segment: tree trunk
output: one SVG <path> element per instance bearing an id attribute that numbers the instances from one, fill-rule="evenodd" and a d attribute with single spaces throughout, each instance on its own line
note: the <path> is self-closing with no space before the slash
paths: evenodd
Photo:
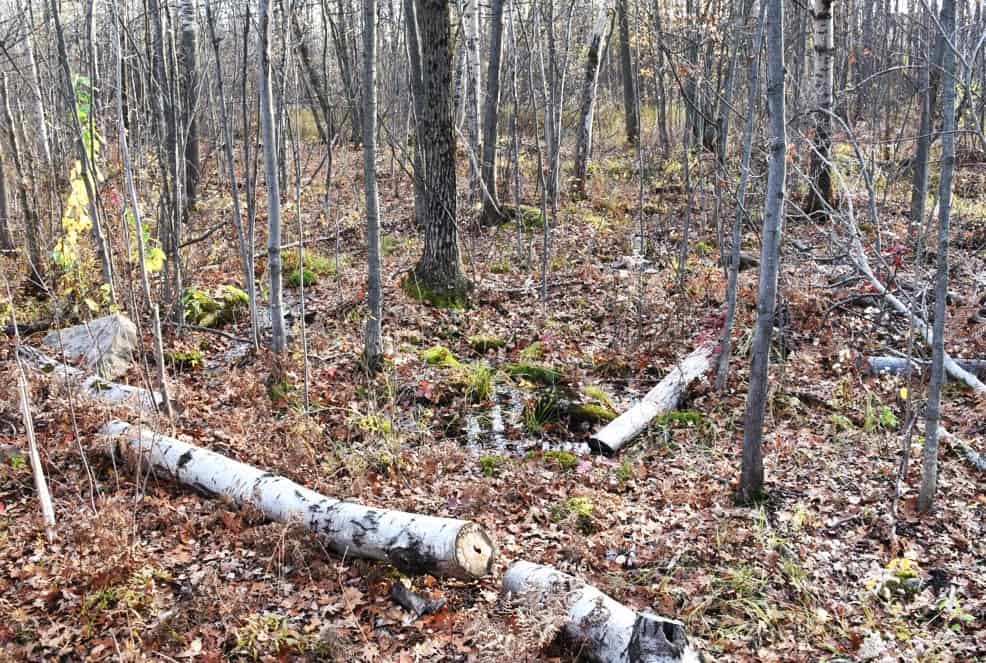
<path id="1" fill-rule="evenodd" d="M 27 61 L 29 90 L 35 118 L 35 126 L 37 130 L 37 139 L 45 167 L 50 167 L 52 163 L 51 149 L 46 115 L 40 85 L 40 76 L 35 56 L 33 43 L 35 38 L 34 27 L 30 22 L 31 12 L 26 10 L 22 0 L 17 0 L 16 7 L 19 14 L 27 20 L 27 33 L 24 38 L 25 57 Z"/>
<path id="2" fill-rule="evenodd" d="M 932 135 L 934 131 L 934 110 L 939 87 L 941 60 L 945 46 L 941 36 L 936 29 L 931 59 L 926 62 L 921 71 L 921 112 L 918 136 L 913 159 L 913 172 L 908 239 L 911 244 L 916 246 L 924 224 L 925 204 L 927 196 L 929 179 L 928 166 Z"/>
<path id="3" fill-rule="evenodd" d="M 951 48 L 945 48 L 943 54 L 943 79 L 945 84 L 943 92 L 942 163 L 939 188 L 939 219 L 933 329 L 932 338 L 932 360 L 928 399 L 926 410 L 926 438 L 923 454 L 922 480 L 917 505 L 919 512 L 931 511 L 937 487 L 939 432 L 941 397 L 945 373 L 945 326 L 947 311 L 949 232 L 953 175 L 955 163 L 956 95 L 956 58 Z M 950 44 L 955 44 L 955 0 L 943 0 L 940 15 L 940 29 L 944 32 L 943 36 Z"/>
<path id="4" fill-rule="evenodd" d="M 648 392 L 644 398 L 593 435 L 588 443 L 593 451 L 610 455 L 616 453 L 629 441 L 645 429 L 653 418 L 670 411 L 676 409 L 683 393 L 693 381 L 708 371 L 712 363 L 714 352 L 713 345 L 702 345 L 676 365 L 660 383 Z"/>
<path id="5" fill-rule="evenodd" d="M 493 542 L 482 528 L 472 522 L 368 507 L 324 496 L 287 479 L 190 444 L 114 420 L 103 428 L 102 433 L 119 439 L 114 449 L 134 467 L 147 467 L 206 494 L 231 500 L 236 506 L 251 505 L 273 521 L 301 524 L 311 531 L 332 551 L 340 555 L 388 562 L 404 573 L 441 575 L 465 579 L 479 578 L 490 574 L 495 555 Z"/>
<path id="6" fill-rule="evenodd" d="M 83 139 L 83 128 L 80 121 L 75 93 L 58 6 L 58 0 L 52 0 L 51 9 L 56 35 L 57 46 L 64 87 L 66 109 L 70 125 L 75 133 L 75 140 L 79 162 L 81 166 L 81 176 L 85 185 L 92 227 L 93 240 L 98 258 L 100 262 L 104 283 L 108 286 L 110 302 L 116 304 L 116 297 L 110 248 L 103 229 L 99 208 L 96 200 L 95 165 L 92 161 L 95 157 L 95 148 L 98 138 L 94 135 L 90 136 L 91 149 Z"/>
<path id="7" fill-rule="evenodd" d="M 45 264 L 41 247 L 41 230 L 33 198 L 28 190 L 28 177 L 22 161 L 17 128 L 14 123 L 9 101 L 6 72 L 0 72 L 0 102 L 9 141 L 11 157 L 14 163 L 19 201 L 25 224 L 25 236 L 29 271 L 28 282 L 32 290 L 40 293 L 45 291 Z"/>
<path id="8" fill-rule="evenodd" d="M 757 316 L 753 341 L 748 395 L 745 409 L 742 469 L 738 498 L 744 502 L 757 501 L 763 494 L 763 468 L 762 449 L 764 413 L 767 399 L 769 360 L 777 287 L 785 192 L 786 162 L 786 139 L 784 49 L 784 11 L 783 0 L 763 0 L 767 3 L 766 26 L 767 79 L 767 95 L 770 135 L 768 176 L 762 234 L 759 285 L 757 303 Z"/>
<path id="9" fill-rule="evenodd" d="M 245 288 L 247 292 L 250 321 L 250 340 L 254 348 L 258 347 L 258 323 L 256 281 L 253 274 L 254 254 L 252 243 L 247 243 L 239 197 L 239 188 L 236 172 L 232 133 L 227 105 L 219 42 L 215 29 L 215 22 L 210 0 L 206 0 L 207 21 L 215 58 L 219 103 L 220 119 L 223 135 L 223 146 L 233 208 L 233 221 L 237 234 Z M 250 138 L 244 137 L 244 143 Z"/>
<path id="10" fill-rule="evenodd" d="M 193 208 L 197 198 L 198 183 L 200 176 L 198 124 L 196 111 L 198 90 L 196 9 L 196 0 L 180 0 L 179 9 L 179 16 L 181 35 L 179 57 L 180 68 L 182 73 L 181 86 L 183 120 L 182 125 L 185 135 L 184 155 L 185 175 L 184 201 L 187 208 Z"/>
<path id="11" fill-rule="evenodd" d="M 500 96 L 500 84 L 502 53 L 504 0 L 491 0 L 491 30 L 487 79 L 487 87 L 482 126 L 483 130 L 482 151 L 482 180 L 484 191 L 484 223 L 495 224 L 503 217 L 499 200 L 497 180 L 497 142 Z"/>
<path id="12" fill-rule="evenodd" d="M 272 324 L 272 349 L 277 356 L 286 351 L 286 334 L 282 302 L 281 220 L 281 210 L 274 123 L 271 85 L 270 36 L 271 35 L 269 0 L 259 0 L 258 17 L 259 21 L 258 46 L 260 60 L 259 75 L 261 128 L 268 203 L 268 268 L 270 283 L 270 313 Z"/>
<path id="13" fill-rule="evenodd" d="M 363 121 L 364 184 L 366 203 L 366 225 L 368 256 L 368 297 L 369 315 L 365 329 L 364 360 L 370 370 L 375 371 L 383 357 L 382 338 L 382 319 L 381 252 L 376 163 L 377 97 L 376 29 L 377 25 L 376 0 L 363 0 L 363 88 L 364 98 Z"/>
<path id="14" fill-rule="evenodd" d="M 629 20 L 629 0 L 617 0 L 617 5 L 620 36 L 620 63 L 622 80 L 626 139 L 629 144 L 636 144 L 638 137 L 637 93 L 631 51 Z"/>
<path id="15" fill-rule="evenodd" d="M 931 363 L 913 359 L 909 360 L 903 357 L 889 356 L 867 356 L 866 361 L 867 372 L 872 375 L 890 374 L 895 375 L 905 374 L 910 371 L 920 374 Z M 986 379 L 986 359 L 958 359 L 954 362 L 964 370 L 982 379 Z"/>
<path id="16" fill-rule="evenodd" d="M 682 623 L 647 612 L 639 613 L 609 597 L 596 588 L 552 567 L 519 560 L 510 566 L 503 578 L 503 589 L 537 613 L 542 613 L 553 605 L 563 607 L 565 611 L 563 631 L 566 637 L 579 645 L 580 654 L 597 663 L 697 663 L 701 660 L 697 652 L 689 645 Z"/>
<path id="17" fill-rule="evenodd" d="M 588 164 L 591 154 L 593 125 L 601 58 L 604 52 L 611 20 L 610 0 L 600 0 L 589 40 L 585 76 L 583 81 L 573 178 L 573 191 L 580 196 L 585 196 L 585 183 L 588 173 Z"/>
<path id="18" fill-rule="evenodd" d="M 833 96 L 833 67 L 835 51 L 834 26 L 832 7 L 835 0 L 813 0 L 813 23 L 814 45 L 812 79 L 813 104 L 809 188 L 806 211 L 816 221 L 826 221 L 829 217 L 829 211 L 834 202 L 833 186 L 830 161 L 831 156 Z"/>
<path id="19" fill-rule="evenodd" d="M 0 142 L 0 252 L 9 252 L 15 249 L 9 225 L 9 211 L 6 181 L 6 175 L 7 171 L 4 156 L 5 149 Z"/>
<path id="20" fill-rule="evenodd" d="M 298 21 L 297 15 L 292 12 L 290 21 L 295 34 L 295 38 L 301 62 L 307 78 L 309 86 L 317 102 L 317 110 L 321 115 L 321 121 L 317 123 L 321 140 L 330 147 L 335 136 L 334 123 L 332 115 L 332 107 L 329 101 L 324 82 L 314 61 L 304 34 Z"/>
<path id="21" fill-rule="evenodd" d="M 412 92 L 420 99 L 416 105 L 420 113 L 415 148 L 420 154 L 421 173 L 415 172 L 415 180 L 422 189 L 416 196 L 416 204 L 420 198 L 421 207 L 416 209 L 416 215 L 424 230 L 424 250 L 407 284 L 409 292 L 436 305 L 461 305 L 465 300 L 469 287 L 468 281 L 462 271 L 457 228 L 455 149 L 451 95 L 452 69 L 449 5 L 448 0 L 414 0 L 421 51 L 421 81 Z"/>
<path id="22" fill-rule="evenodd" d="M 162 396 L 156 392 L 120 383 L 110 382 L 95 374 L 87 375 L 84 371 L 54 360 L 38 350 L 26 345 L 21 345 L 18 349 L 18 357 L 43 374 L 54 376 L 65 388 L 97 403 L 108 405 L 127 405 L 148 413 L 154 413 L 163 402 Z"/>
<path id="23" fill-rule="evenodd" d="M 470 153 L 470 184 L 469 188 L 470 198 L 479 201 L 481 176 L 478 162 L 482 157 L 480 116 L 481 72 L 478 0 L 459 0 L 462 31 L 464 39 L 465 63 L 465 109 L 465 113 Z"/>

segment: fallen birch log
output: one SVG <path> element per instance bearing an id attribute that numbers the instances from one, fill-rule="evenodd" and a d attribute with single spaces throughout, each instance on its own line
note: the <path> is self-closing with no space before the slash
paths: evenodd
<path id="1" fill-rule="evenodd" d="M 641 400 L 593 435 L 589 442 L 590 448 L 597 453 L 615 454 L 629 441 L 647 427 L 651 420 L 659 415 L 677 408 L 682 394 L 689 384 L 710 369 L 713 356 L 713 345 L 707 344 L 699 347 L 673 368 L 668 375 Z"/>
<path id="2" fill-rule="evenodd" d="M 986 472 L 986 458 L 970 446 L 962 439 L 948 431 L 944 426 L 939 423 L 938 433 L 940 438 L 945 440 L 951 445 L 959 450 L 969 464 L 977 470 L 981 472 Z"/>
<path id="3" fill-rule="evenodd" d="M 489 575 L 495 555 L 494 545 L 484 529 L 472 522 L 369 507 L 324 496 L 289 480 L 191 444 L 114 420 L 104 427 L 102 434 L 118 438 L 112 449 L 133 466 L 147 466 L 181 483 L 210 495 L 228 498 L 238 506 L 248 504 L 259 510 L 269 519 L 280 522 L 297 522 L 312 531 L 330 550 L 346 557 L 356 557 L 388 562 L 403 572 L 411 574 L 431 574 L 471 579 Z"/>
<path id="4" fill-rule="evenodd" d="M 127 404 L 147 412 L 155 412 L 163 400 L 158 392 L 123 384 L 108 381 L 94 374 L 87 375 L 84 371 L 59 362 L 30 346 L 21 345 L 17 351 L 20 358 L 34 369 L 42 373 L 53 376 L 67 388 L 75 390 L 83 396 L 92 400 L 110 405 Z"/>
<path id="5" fill-rule="evenodd" d="M 913 359 L 909 360 L 903 357 L 887 356 L 870 356 L 866 358 L 869 374 L 878 375 L 883 373 L 900 374 L 907 372 L 908 368 L 919 374 L 930 367 L 931 362 Z M 986 377 L 986 360 L 978 359 L 956 359 L 955 362 L 960 368 L 977 377 L 982 378 Z"/>
<path id="6" fill-rule="evenodd" d="M 582 645 L 581 653 L 597 663 L 698 663 L 701 659 L 696 651 L 689 646 L 682 623 L 647 612 L 639 613 L 614 600 L 594 587 L 549 566 L 520 561 L 511 565 L 503 579 L 504 591 L 530 603 L 534 609 L 542 610 L 552 603 L 561 603 L 567 611 L 563 629 L 566 637 Z"/>

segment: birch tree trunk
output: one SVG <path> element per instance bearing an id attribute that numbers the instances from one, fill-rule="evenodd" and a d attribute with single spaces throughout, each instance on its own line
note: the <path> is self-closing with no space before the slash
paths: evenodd
<path id="1" fill-rule="evenodd" d="M 949 232 L 953 174 L 955 165 L 956 93 L 956 55 L 950 47 L 945 47 L 943 54 L 943 75 L 944 83 L 943 96 L 942 163 L 939 188 L 939 218 L 933 330 L 932 337 L 932 361 L 928 400 L 926 411 L 926 439 L 923 451 L 922 481 L 917 504 L 919 512 L 931 511 L 937 487 L 940 412 L 942 389 L 944 381 L 946 303 L 948 291 L 948 270 Z M 955 0 L 943 0 L 939 21 L 943 36 L 949 43 L 955 44 Z"/>
<path id="2" fill-rule="evenodd" d="M 585 196 L 585 182 L 588 172 L 588 164 L 591 153 L 593 124 L 601 59 L 605 50 L 609 27 L 611 23 L 611 0 L 599 0 L 588 46 L 585 76 L 582 87 L 581 103 L 577 135 L 573 188 L 575 193 L 581 196 Z"/>
<path id="3" fill-rule="evenodd" d="M 280 195 L 271 84 L 270 38 L 271 30 L 269 0 L 259 0 L 258 15 L 259 22 L 258 47 L 260 60 L 259 73 L 261 131 L 262 135 L 265 177 L 268 202 L 268 268 L 270 283 L 270 311 L 272 326 L 272 349 L 276 355 L 282 355 L 286 349 L 286 334 L 282 301 L 281 219 Z"/>
<path id="4" fill-rule="evenodd" d="M 813 108 L 808 200 L 805 211 L 817 221 L 827 221 L 834 200 L 830 161 L 831 155 L 832 127 L 834 58 L 835 54 L 834 25 L 832 7 L 835 0 L 814 0 L 812 10 L 814 43 L 812 77 Z"/>
<path id="5" fill-rule="evenodd" d="M 49 543 L 55 542 L 56 534 L 56 524 L 53 506 L 38 447 L 33 425 L 33 419 L 30 406 L 26 380 L 23 369 L 18 359 L 18 391 L 22 418 L 28 443 L 29 459 L 47 536 Z M 8 286 L 8 298 L 10 293 Z"/>
<path id="6" fill-rule="evenodd" d="M 785 195 L 786 157 L 786 140 L 784 48 L 784 11 L 783 0 L 763 0 L 767 5 L 765 24 L 767 63 L 767 96 L 770 138 L 768 174 L 763 226 L 756 322 L 753 341 L 748 395 L 745 409 L 742 466 L 739 494 L 740 501 L 747 502 L 758 500 L 763 494 L 764 483 L 762 449 L 764 415 L 767 397 L 770 347 L 773 327 L 783 221 L 783 206 Z"/>
<path id="7" fill-rule="evenodd" d="M 0 141 L 0 252 L 11 252 L 15 248 L 9 225 L 9 214 L 8 197 L 6 183 L 6 176 L 7 170 L 4 155 L 5 148 Z"/>
<path id="8" fill-rule="evenodd" d="M 934 127 L 934 111 L 939 87 L 941 60 L 945 46 L 939 32 L 935 30 L 934 45 L 930 59 L 923 65 L 921 75 L 920 122 L 913 160 L 912 187 L 908 238 L 911 245 L 918 246 L 918 236 L 923 236 L 922 229 L 924 225 L 925 209 L 929 180 L 928 166 L 930 149 Z M 925 12 L 930 13 L 930 9 L 925 8 Z"/>
<path id="9" fill-rule="evenodd" d="M 181 87 L 184 139 L 184 165 L 185 173 L 184 202 L 188 209 L 194 207 L 197 197 L 198 183 L 200 176 L 198 124 L 197 119 L 197 99 L 198 93 L 196 0 L 180 0 L 179 9 L 179 19 L 181 35 L 180 40 L 179 61 L 181 72 Z"/>
<path id="10" fill-rule="evenodd" d="M 368 297 L 369 315 L 366 325 L 364 343 L 364 360 L 369 370 L 375 371 L 383 357 L 382 338 L 382 318 L 381 251 L 376 161 L 377 101 L 377 54 L 376 35 L 377 19 L 376 0 L 363 0 L 363 88 L 364 98 L 363 123 L 364 182 L 366 205 L 366 225 L 368 256 Z"/>
<path id="11" fill-rule="evenodd" d="M 441 575 L 473 580 L 489 574 L 495 557 L 494 543 L 481 527 L 472 522 L 369 507 L 324 496 L 287 479 L 190 444 L 114 420 L 104 427 L 102 434 L 118 438 L 115 448 L 132 466 L 148 467 L 209 495 L 230 499 L 237 506 L 252 505 L 273 521 L 301 524 L 311 531 L 332 551 L 340 555 L 388 562 L 404 573 Z"/>
<path id="12" fill-rule="evenodd" d="M 580 653 L 592 661 L 599 663 L 700 663 L 700 655 L 689 645 L 682 623 L 647 612 L 639 613 L 619 603 L 596 588 L 552 567 L 519 560 L 511 565 L 504 576 L 503 589 L 535 610 L 544 610 L 560 603 L 564 609 L 564 635 L 580 645 Z"/>
<path id="13" fill-rule="evenodd" d="M 589 443 L 593 451 L 611 454 L 618 452 L 626 443 L 645 429 L 652 420 L 661 414 L 676 409 L 682 394 L 690 383 L 705 373 L 711 366 L 714 351 L 712 345 L 703 345 L 695 350 L 678 364 L 674 366 L 666 377 L 656 386 L 648 392 L 644 398 L 592 436 Z"/>

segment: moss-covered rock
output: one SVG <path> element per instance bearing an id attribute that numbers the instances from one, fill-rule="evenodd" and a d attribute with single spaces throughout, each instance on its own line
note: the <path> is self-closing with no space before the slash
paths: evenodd
<path id="1" fill-rule="evenodd" d="M 455 356 L 446 346 L 436 345 L 421 352 L 420 356 L 423 361 L 430 365 L 458 369 L 462 367 L 461 363 Z"/>
<path id="2" fill-rule="evenodd" d="M 596 403 L 584 402 L 586 403 L 574 403 L 570 404 L 567 410 L 567 415 L 573 424 L 586 423 L 594 423 L 609 422 L 616 418 L 617 414 L 610 408 L 604 405 Z"/>
<path id="3" fill-rule="evenodd" d="M 471 336 L 467 339 L 469 344 L 472 349 L 478 352 L 483 353 L 504 347 L 507 343 L 506 339 L 493 335 L 488 335 L 480 334 Z"/>

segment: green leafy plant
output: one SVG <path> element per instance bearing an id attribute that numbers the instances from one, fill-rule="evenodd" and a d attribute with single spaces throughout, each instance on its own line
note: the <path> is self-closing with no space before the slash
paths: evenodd
<path id="1" fill-rule="evenodd" d="M 574 470 L 578 466 L 579 461 L 578 457 L 570 452 L 559 450 L 547 450 L 542 455 L 542 459 L 564 471 Z"/>
<path id="2" fill-rule="evenodd" d="M 489 477 L 493 477 L 498 476 L 505 459 L 502 455 L 496 454 L 486 455 L 481 456 L 479 462 L 481 470 L 484 476 Z"/>
<path id="3" fill-rule="evenodd" d="M 483 402 L 489 400 L 493 393 L 493 372 L 490 366 L 484 362 L 478 362 L 471 365 L 466 371 L 465 379 L 466 381 L 466 397 L 475 402 Z"/>

